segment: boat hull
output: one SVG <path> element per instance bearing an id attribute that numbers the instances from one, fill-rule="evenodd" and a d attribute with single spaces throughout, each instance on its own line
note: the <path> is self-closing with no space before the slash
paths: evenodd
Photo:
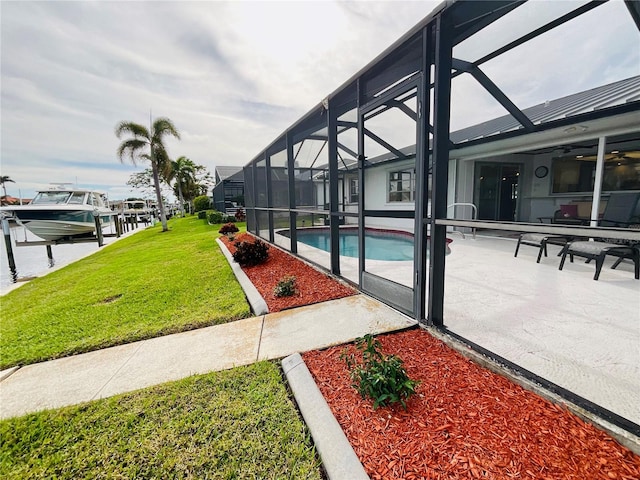
<path id="1" fill-rule="evenodd" d="M 79 209 L 58 209 L 46 208 L 37 209 L 33 208 L 13 209 L 13 212 L 17 219 L 16 220 L 35 235 L 45 240 L 54 241 L 69 237 L 74 237 L 91 235 L 95 230 L 95 222 L 94 218 L 96 213 L 100 215 L 103 226 L 110 223 L 112 212 L 107 210 L 97 212 L 93 209 L 89 210 Z"/>

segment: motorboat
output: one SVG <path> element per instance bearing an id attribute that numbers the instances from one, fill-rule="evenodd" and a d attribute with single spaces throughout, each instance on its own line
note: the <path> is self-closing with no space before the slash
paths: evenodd
<path id="1" fill-rule="evenodd" d="M 123 202 L 122 208 L 122 212 L 125 217 L 131 217 L 135 218 L 139 221 L 145 222 L 149 222 L 151 220 L 153 209 L 147 205 L 149 201 L 141 200 L 127 200 Z"/>
<path id="2" fill-rule="evenodd" d="M 92 235 L 96 228 L 95 218 L 99 217 L 103 226 L 109 224 L 114 213 L 108 207 L 108 203 L 104 194 L 92 190 L 73 187 L 69 188 L 61 186 L 39 191 L 28 205 L 15 205 L 3 207 L 3 211 L 12 213 L 18 224 L 23 226 L 37 236 L 45 240 L 53 241 L 67 238 Z"/>

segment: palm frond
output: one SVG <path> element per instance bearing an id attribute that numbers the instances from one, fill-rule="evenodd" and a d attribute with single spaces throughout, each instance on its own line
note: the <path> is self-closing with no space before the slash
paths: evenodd
<path id="1" fill-rule="evenodd" d="M 141 137 L 149 140 L 151 136 L 150 135 L 148 130 L 142 125 L 132 122 L 125 121 L 118 123 L 115 129 L 115 133 L 118 138 L 125 134 L 130 134 L 137 138 Z"/>
<path id="2" fill-rule="evenodd" d="M 157 144 L 163 144 L 163 138 L 168 135 L 172 136 L 180 140 L 180 134 L 171 120 L 165 117 L 158 117 L 153 123 L 153 142 Z"/>
<path id="3" fill-rule="evenodd" d="M 174 180 L 183 185 L 192 179 L 195 181 L 195 172 L 196 166 L 191 160 L 184 156 L 180 156 L 177 160 L 170 162 L 170 169 L 166 175 L 167 184 Z"/>
<path id="4" fill-rule="evenodd" d="M 129 158 L 132 163 L 136 166 L 139 159 L 145 159 L 144 155 L 148 155 L 140 151 L 148 146 L 148 141 L 135 138 L 123 141 L 120 145 L 117 150 L 118 157 L 122 163 L 125 158 Z"/>

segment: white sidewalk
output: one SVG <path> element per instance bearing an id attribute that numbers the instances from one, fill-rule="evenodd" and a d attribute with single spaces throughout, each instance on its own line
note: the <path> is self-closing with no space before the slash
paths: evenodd
<path id="1" fill-rule="evenodd" d="M 412 327 L 416 322 L 385 305 L 363 294 L 337 300 L 152 339 L 26 366 L 13 371 L 3 371 L 0 377 L 10 374 L 0 382 L 0 418 L 4 419 L 48 408 L 56 408 L 110 396 L 189 376 L 250 364 L 260 360 L 280 358 L 294 353 L 346 343 L 367 333 L 377 334 Z"/>

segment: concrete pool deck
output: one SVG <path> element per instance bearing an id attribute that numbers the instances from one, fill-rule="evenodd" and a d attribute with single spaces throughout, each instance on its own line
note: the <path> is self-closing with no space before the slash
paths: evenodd
<path id="1" fill-rule="evenodd" d="M 615 259 L 607 259 L 599 280 L 593 281 L 594 265 L 577 258 L 575 263 L 566 263 L 562 271 L 558 271 L 560 247 L 550 245 L 547 257 L 536 263 L 537 249 L 523 246 L 515 259 L 514 254 L 517 240 L 513 238 L 478 236 L 474 238 L 452 233 L 451 252 L 446 259 L 445 300 L 445 324 L 448 329 L 535 374 L 640 425 L 640 281 L 634 279 L 632 263 L 624 262 L 615 270 L 610 268 Z M 409 287 L 412 276 L 412 262 L 391 262 L 367 261 L 367 271 Z M 299 253 L 311 261 L 329 268 L 329 254 L 298 242 Z M 341 257 L 341 274 L 357 284 L 358 265 L 357 258 Z M 279 238 L 280 245 L 287 248 L 286 242 Z"/>
<path id="2" fill-rule="evenodd" d="M 485 238 L 479 236 L 476 240 L 468 239 L 456 241 L 452 246 L 453 254 L 447 257 L 447 273 L 445 287 L 445 324 L 450 330 L 544 378 L 573 392 L 635 423 L 640 425 L 640 281 L 634 279 L 632 264 L 623 262 L 615 271 L 609 268 L 615 259 L 607 259 L 599 280 L 593 280 L 595 266 L 576 259 L 575 263 L 566 263 L 563 271 L 558 270 L 560 247 L 549 246 L 549 256 L 536 263 L 537 248 L 521 248 L 517 258 L 513 256 L 516 240 L 500 238 Z"/>

